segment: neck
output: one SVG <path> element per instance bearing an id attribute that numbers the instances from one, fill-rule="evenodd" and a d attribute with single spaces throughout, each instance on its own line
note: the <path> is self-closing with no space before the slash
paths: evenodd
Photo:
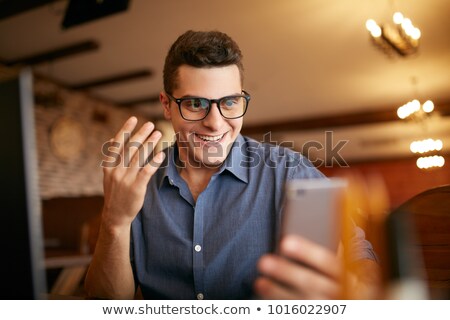
<path id="1" fill-rule="evenodd" d="M 206 189 L 213 174 L 219 170 L 219 167 L 212 167 L 214 168 L 203 167 L 198 168 L 187 166 L 181 168 L 180 175 L 187 184 L 194 199 L 196 201 L 201 192 Z"/>

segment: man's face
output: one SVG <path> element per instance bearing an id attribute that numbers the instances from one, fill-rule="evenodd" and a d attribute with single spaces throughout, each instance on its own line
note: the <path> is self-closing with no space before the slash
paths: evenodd
<path id="1" fill-rule="evenodd" d="M 165 94 L 161 93 L 160 98 L 164 108 L 165 119 L 171 120 L 174 130 L 177 135 L 177 142 L 179 149 L 180 160 L 187 162 L 187 166 L 202 167 L 215 167 L 221 164 L 226 158 L 232 145 L 242 128 L 243 118 L 233 119 L 226 119 L 222 117 L 216 104 L 212 104 L 210 112 L 205 119 L 198 121 L 187 121 L 182 118 L 177 104 L 169 99 Z M 193 97 L 202 97 L 210 99 L 218 99 L 223 97 L 242 93 L 241 81 L 238 67 L 234 65 L 210 68 L 199 68 L 183 65 L 178 68 L 178 88 L 171 93 L 174 98 Z"/>

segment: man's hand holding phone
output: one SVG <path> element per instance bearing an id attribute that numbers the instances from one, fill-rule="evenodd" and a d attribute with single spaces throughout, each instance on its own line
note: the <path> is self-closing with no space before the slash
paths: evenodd
<path id="1" fill-rule="evenodd" d="M 380 268 L 374 260 L 365 258 L 352 262 L 356 268 L 347 271 L 339 247 L 343 220 L 350 217 L 344 212 L 347 195 L 347 180 L 333 179 L 301 180 L 293 181 L 287 184 L 283 211 L 281 236 L 276 254 L 267 254 L 260 259 L 258 266 L 261 275 L 254 283 L 255 292 L 263 299 L 316 299 L 314 300 L 353 298 L 375 298 L 379 281 Z"/>
<path id="2" fill-rule="evenodd" d="M 287 235 L 282 238 L 279 247 L 279 255 L 271 254 L 266 255 L 261 258 L 258 264 L 258 269 L 263 275 L 255 281 L 255 291 L 257 295 L 263 299 L 313 299 L 317 300 L 330 299 L 339 299 L 341 291 L 341 273 L 342 264 L 334 252 L 303 237 L 296 235 Z"/>

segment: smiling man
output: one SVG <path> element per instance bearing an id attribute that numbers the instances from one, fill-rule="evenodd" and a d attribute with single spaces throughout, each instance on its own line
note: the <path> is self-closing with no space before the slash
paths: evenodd
<path id="1" fill-rule="evenodd" d="M 139 286 L 144 298 L 166 299 L 243 299 L 258 296 L 262 298 L 307 298 L 322 299 L 339 297 L 340 262 L 335 254 L 300 237 L 288 237 L 282 240 L 280 250 L 281 256 L 270 254 L 275 248 L 280 227 L 284 184 L 290 179 L 324 178 L 322 174 L 298 153 L 288 149 L 259 143 L 240 134 L 244 115 L 249 106 L 250 96 L 244 89 L 242 55 L 236 43 L 225 33 L 188 31 L 178 38 L 167 55 L 164 68 L 164 91 L 159 94 L 166 119 L 170 120 L 176 133 L 176 144 L 156 154 L 148 164 L 142 167 L 139 162 L 140 152 L 149 157 L 161 135 L 150 122 L 135 131 L 138 120 L 132 116 L 112 140 L 118 147 L 117 154 L 124 154 L 127 143 L 143 145 L 140 151 L 132 149 L 130 163 L 104 168 L 105 201 L 99 237 L 93 259 L 86 278 L 86 290 L 90 296 L 108 298 L 132 298 Z M 354 241 L 355 260 L 373 266 L 374 253 L 360 230 L 356 229 Z M 128 142 L 124 140 L 135 130 Z"/>

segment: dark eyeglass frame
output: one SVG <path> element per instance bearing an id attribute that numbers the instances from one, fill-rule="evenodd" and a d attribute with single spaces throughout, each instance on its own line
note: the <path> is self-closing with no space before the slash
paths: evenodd
<path id="1" fill-rule="evenodd" d="M 207 117 L 211 109 L 213 103 L 215 103 L 222 117 L 226 119 L 236 119 L 240 118 L 244 116 L 248 108 L 249 102 L 251 98 L 250 94 L 244 90 L 241 90 L 243 94 L 237 95 L 231 95 L 227 96 L 217 99 L 209 99 L 202 97 L 192 97 L 176 98 L 169 94 L 170 93 L 165 92 L 169 99 L 173 101 L 178 104 L 180 114 L 183 119 L 187 121 L 201 121 Z M 202 118 L 194 120 L 185 118 L 182 112 L 181 107 L 181 103 L 186 100 L 190 100 L 192 99 L 202 99 L 208 101 L 209 107 L 206 112 L 206 114 Z M 243 114 L 237 117 L 227 117 L 223 115 L 220 106 L 221 101 L 227 99 L 233 98 L 234 97 L 243 97 L 246 101 L 245 109 Z"/>

